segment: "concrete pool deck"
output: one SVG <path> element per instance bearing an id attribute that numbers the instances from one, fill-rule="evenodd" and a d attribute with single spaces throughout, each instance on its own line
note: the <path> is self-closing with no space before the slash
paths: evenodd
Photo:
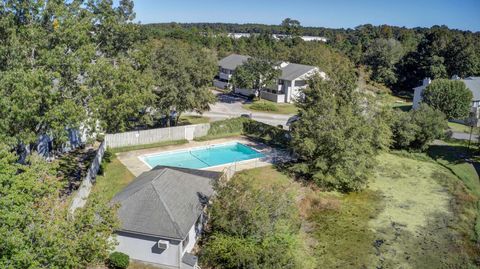
<path id="1" fill-rule="evenodd" d="M 116 155 L 122 164 L 124 164 L 133 175 L 137 176 L 146 171 L 151 170 L 139 157 L 146 155 L 160 153 L 168 151 L 178 150 L 212 145 L 233 142 L 239 142 L 263 153 L 266 157 L 259 159 L 253 159 L 212 167 L 203 168 L 204 170 L 219 171 L 223 171 L 226 169 L 237 171 L 271 165 L 276 162 L 284 162 L 290 159 L 289 154 L 284 151 L 270 147 L 264 144 L 254 141 L 242 136 L 205 141 L 190 141 L 184 144 L 167 146 L 117 153 Z"/>

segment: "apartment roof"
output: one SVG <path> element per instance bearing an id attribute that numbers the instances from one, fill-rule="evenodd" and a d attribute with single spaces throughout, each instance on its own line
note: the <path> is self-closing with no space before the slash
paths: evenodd
<path id="1" fill-rule="evenodd" d="M 251 57 L 249 56 L 234 54 L 232 54 L 222 59 L 218 62 L 218 65 L 225 69 L 234 70 L 240 65 L 241 65 L 245 62 Z"/>
<path id="2" fill-rule="evenodd" d="M 473 100 L 480 100 L 480 77 L 470 77 L 460 80 L 463 81 L 467 87 L 468 88 L 469 88 L 472 93 L 473 97 Z"/>
<path id="3" fill-rule="evenodd" d="M 291 63 L 289 63 L 289 64 L 282 68 L 281 67 L 282 73 L 280 79 L 284 80 L 288 80 L 290 81 L 295 79 L 317 68 L 313 66 Z"/>
<path id="4" fill-rule="evenodd" d="M 121 231 L 167 238 L 183 240 L 197 220 L 202 212 L 204 206 L 208 201 L 209 197 L 213 194 L 212 181 L 216 180 L 223 174 L 219 172 L 162 166 L 158 166 L 153 169 L 143 173 L 139 176 L 112 199 L 112 203 L 119 203 L 118 215 L 121 222 Z"/>

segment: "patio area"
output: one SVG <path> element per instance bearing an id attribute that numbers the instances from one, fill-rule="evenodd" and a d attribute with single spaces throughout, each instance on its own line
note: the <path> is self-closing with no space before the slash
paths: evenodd
<path id="1" fill-rule="evenodd" d="M 120 161 L 133 175 L 137 176 L 150 169 L 146 163 L 140 159 L 141 156 L 186 149 L 214 145 L 231 142 L 237 142 L 250 147 L 260 152 L 265 155 L 265 157 L 235 162 L 217 166 L 204 168 L 204 170 L 219 171 L 223 171 L 228 170 L 230 173 L 238 171 L 271 165 L 275 163 L 289 161 L 290 157 L 288 153 L 282 150 L 276 149 L 261 143 L 252 140 L 242 136 L 220 139 L 205 141 L 190 141 L 189 143 L 178 145 L 165 146 L 157 148 L 152 148 L 119 153 L 115 154 Z"/>

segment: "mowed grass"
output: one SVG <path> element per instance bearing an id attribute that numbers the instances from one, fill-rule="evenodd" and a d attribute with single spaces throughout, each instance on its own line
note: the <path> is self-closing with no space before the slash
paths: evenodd
<path id="1" fill-rule="evenodd" d="M 96 177 L 96 182 L 92 189 L 92 194 L 97 195 L 106 201 L 110 201 L 116 193 L 120 191 L 135 178 L 133 174 L 115 157 L 113 157 L 110 163 L 106 164 L 104 175 L 100 175 Z"/>
<path id="2" fill-rule="evenodd" d="M 207 117 L 196 115 L 181 115 L 178 122 L 178 126 L 189 125 L 196 124 L 200 124 L 207 123 L 211 120 Z"/>
<path id="3" fill-rule="evenodd" d="M 248 104 L 244 104 L 242 107 L 245 109 L 252 111 L 271 113 L 280 114 L 297 114 L 298 110 L 296 106 L 294 104 L 284 103 L 277 103 L 266 100 L 258 100 Z"/>
<path id="4" fill-rule="evenodd" d="M 471 131 L 471 127 L 460 123 L 452 122 L 448 122 L 448 127 L 454 132 L 469 133 L 472 131 L 472 134 L 478 134 L 479 129 L 478 127 L 474 127 Z"/>
<path id="5" fill-rule="evenodd" d="M 131 151 L 145 149 L 161 147 L 166 146 L 175 145 L 179 145 L 188 143 L 188 141 L 186 140 L 174 140 L 172 141 L 167 141 L 149 144 L 138 145 L 114 148 L 110 149 L 112 153 L 118 153 Z"/>

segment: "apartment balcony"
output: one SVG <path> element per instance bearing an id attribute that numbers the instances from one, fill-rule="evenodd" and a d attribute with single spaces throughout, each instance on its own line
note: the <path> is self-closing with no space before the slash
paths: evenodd
<path id="1" fill-rule="evenodd" d="M 283 90 L 281 90 L 281 85 L 278 85 L 277 89 L 274 90 L 269 88 L 263 89 L 260 94 L 260 97 L 267 100 L 278 103 L 284 103 L 285 101 L 285 94 Z"/>

